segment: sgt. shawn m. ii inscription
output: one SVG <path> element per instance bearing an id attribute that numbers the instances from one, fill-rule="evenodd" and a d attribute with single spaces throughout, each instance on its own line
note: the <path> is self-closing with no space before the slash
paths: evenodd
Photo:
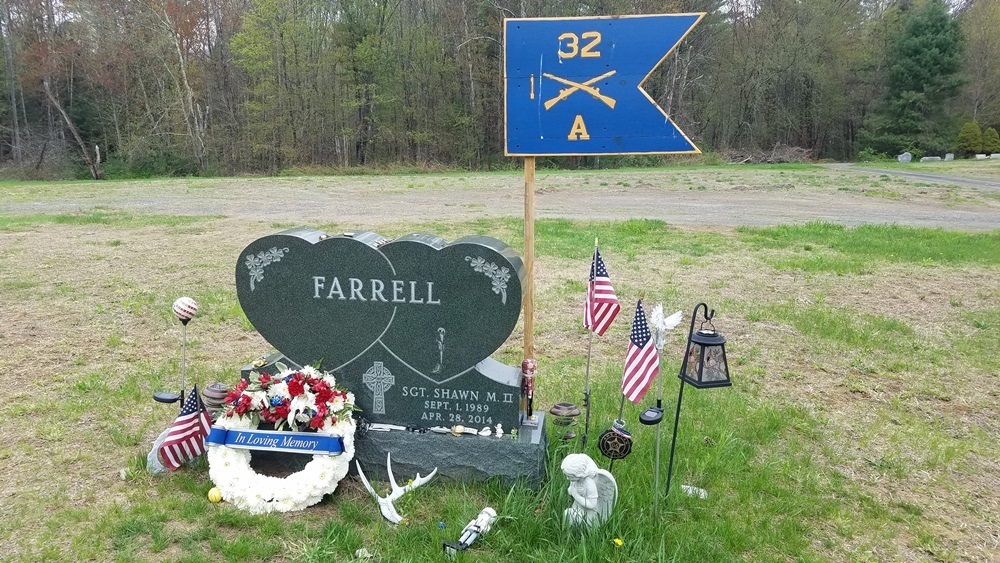
<path id="1" fill-rule="evenodd" d="M 503 242 L 484 236 L 468 236 L 451 243 L 431 235 L 410 235 L 391 241 L 369 231 L 332 236 L 317 230 L 301 228 L 278 233 L 256 240 L 245 249 L 236 268 L 237 293 L 245 314 L 262 336 L 290 360 L 301 365 L 323 365 L 356 394 L 358 405 L 372 422 L 425 426 L 461 424 L 516 426 L 520 394 L 520 370 L 489 358 L 509 337 L 519 317 L 525 274 L 521 259 Z"/>

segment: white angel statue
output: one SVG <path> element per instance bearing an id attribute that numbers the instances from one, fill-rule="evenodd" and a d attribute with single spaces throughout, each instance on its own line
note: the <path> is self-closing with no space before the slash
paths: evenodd
<path id="1" fill-rule="evenodd" d="M 573 500 L 573 505 L 564 511 L 564 516 L 571 525 L 582 523 L 589 527 L 600 525 L 609 518 L 616 502 L 617 492 L 617 484 L 612 474 L 599 468 L 587 454 L 568 454 L 560 466 L 570 481 L 568 492 Z"/>

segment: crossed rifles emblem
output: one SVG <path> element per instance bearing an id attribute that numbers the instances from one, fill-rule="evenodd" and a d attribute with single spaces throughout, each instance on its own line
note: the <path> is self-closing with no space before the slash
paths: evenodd
<path id="1" fill-rule="evenodd" d="M 614 98 L 601 94 L 600 90 L 592 85 L 615 74 L 615 69 L 609 72 L 582 82 L 577 82 L 556 76 L 549 73 L 543 73 L 542 76 L 560 82 L 568 87 L 560 89 L 558 95 L 546 101 L 544 104 L 545 109 L 548 110 L 561 101 L 566 99 L 575 92 L 582 91 L 587 93 L 605 104 L 612 109 L 615 107 L 616 101 Z"/>

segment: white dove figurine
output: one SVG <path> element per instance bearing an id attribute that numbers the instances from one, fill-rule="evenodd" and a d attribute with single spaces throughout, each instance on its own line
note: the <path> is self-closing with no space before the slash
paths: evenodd
<path id="1" fill-rule="evenodd" d="M 654 308 L 650 317 L 650 323 L 653 329 L 653 334 L 654 344 L 658 352 L 662 353 L 666 332 L 675 328 L 682 321 L 682 312 L 678 311 L 668 317 L 664 316 L 662 304 L 657 304 Z"/>

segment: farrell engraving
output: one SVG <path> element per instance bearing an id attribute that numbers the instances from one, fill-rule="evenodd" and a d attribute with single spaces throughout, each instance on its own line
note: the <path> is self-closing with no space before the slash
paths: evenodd
<path id="1" fill-rule="evenodd" d="M 357 278 L 347 278 L 347 286 L 342 285 L 339 277 L 331 276 L 330 280 L 325 276 L 313 276 L 313 299 L 336 299 L 341 301 L 376 302 L 388 303 L 440 305 L 440 300 L 434 297 L 434 281 L 421 282 L 417 281 L 393 280 L 384 281 L 379 279 L 364 280 Z"/>

